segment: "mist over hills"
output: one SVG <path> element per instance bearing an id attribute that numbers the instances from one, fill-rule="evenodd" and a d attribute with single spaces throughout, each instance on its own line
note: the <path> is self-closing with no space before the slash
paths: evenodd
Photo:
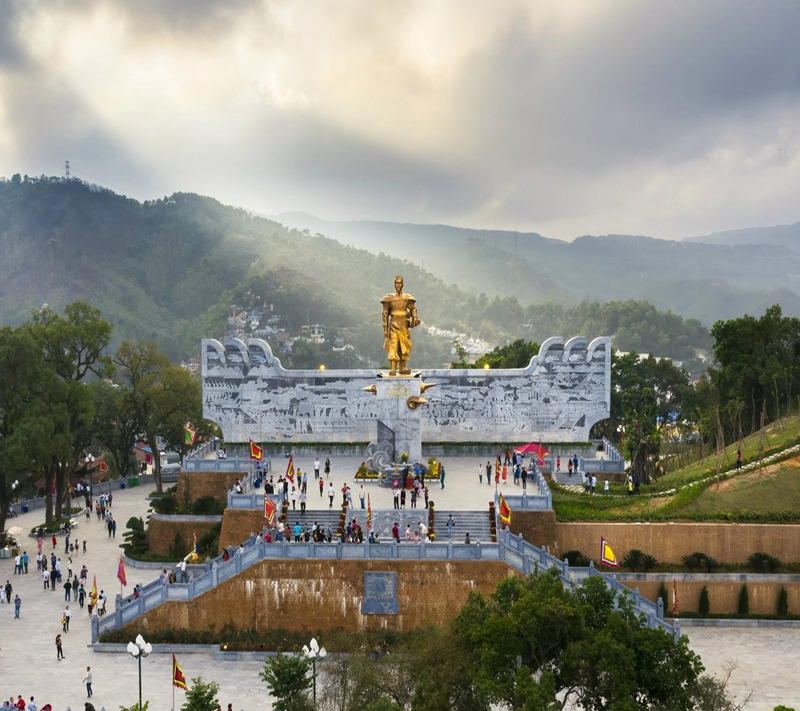
<path id="1" fill-rule="evenodd" d="M 327 223 L 303 214 L 269 219 L 188 192 L 142 203 L 74 179 L 14 177 L 0 180 L 0 324 L 19 324 L 45 303 L 58 310 L 76 298 L 89 302 L 115 325 L 112 347 L 124 338 L 154 339 L 168 356 L 176 360 L 198 352 L 200 338 L 222 336 L 233 307 L 281 315 L 281 326 L 296 334 L 303 324 L 324 323 L 327 332 L 354 346 L 365 363 L 382 363 L 379 298 L 391 290 L 394 276 L 400 272 L 418 301 L 423 325 L 415 334 L 414 367 L 439 367 L 452 359 L 452 339 L 475 337 L 497 346 L 518 338 L 540 342 L 550 336 L 613 336 L 615 347 L 686 359 L 710 347 L 708 332 L 695 317 L 708 325 L 721 318 L 760 313 L 779 302 L 787 314 L 799 314 L 797 251 L 781 246 L 682 243 L 630 236 L 581 237 L 568 244 L 536 234 L 373 222 Z"/>
<path id="2" fill-rule="evenodd" d="M 325 221 L 303 213 L 286 213 L 273 218 L 284 224 L 331 237 L 345 244 L 376 252 L 385 251 L 415 263 L 468 291 L 482 290 L 503 295 L 516 295 L 522 303 L 549 301 L 565 302 L 645 299 L 661 310 L 670 310 L 709 326 L 717 320 L 736 317 L 746 313 L 758 315 L 777 302 L 787 315 L 800 316 L 800 226 L 743 230 L 680 241 L 625 235 L 583 236 L 569 242 L 547 238 L 537 233 L 465 229 L 439 225 Z"/>

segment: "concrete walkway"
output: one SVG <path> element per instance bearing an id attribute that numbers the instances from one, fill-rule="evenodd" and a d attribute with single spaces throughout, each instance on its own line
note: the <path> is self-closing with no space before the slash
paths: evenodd
<path id="1" fill-rule="evenodd" d="M 116 711 L 120 705 L 134 705 L 138 699 L 138 663 L 125 652 L 97 653 L 90 647 L 89 616 L 73 601 L 69 603 L 73 614 L 69 633 L 63 634 L 65 659 L 57 662 L 54 641 L 65 605 L 63 589 L 45 592 L 35 566 L 36 540 L 23 537 L 23 547 L 32 557 L 29 575 L 13 576 L 13 559 L 0 559 L 0 583 L 8 579 L 22 598 L 21 619 L 13 620 L 13 607 L 0 604 L 0 698 L 34 696 L 38 705 L 51 702 L 55 711 L 83 709 L 86 693 L 82 680 L 88 666 L 92 666 L 94 693 L 92 700 L 97 710 Z M 800 691 L 791 671 L 800 667 L 800 630 L 792 628 L 687 628 L 683 629 L 710 672 L 720 674 L 729 660 L 740 664 L 732 677 L 731 688 L 741 696 L 744 688 L 754 689 L 749 711 L 770 711 L 779 703 L 800 708 Z M 72 557 L 74 573 L 85 563 L 89 570 L 89 587 L 93 576 L 108 596 L 110 611 L 121 588 L 116 576 L 123 531 L 130 516 L 147 516 L 149 488 L 145 486 L 114 492 L 112 511 L 118 523 L 116 540 L 108 538 L 106 529 L 93 517 L 88 525 L 83 518 L 73 537 L 87 543 L 87 553 Z M 211 652 L 190 653 L 177 648 L 176 654 L 187 680 L 197 677 L 220 684 L 218 697 L 223 709 L 231 702 L 235 711 L 271 710 L 265 683 L 257 676 L 264 663 L 249 660 L 217 661 Z M 445 490 L 430 483 L 431 497 L 440 508 L 453 510 L 486 509 L 495 487 L 478 483 L 477 466 L 493 456 L 488 452 L 485 458 L 443 458 L 446 470 Z M 142 690 L 153 711 L 172 709 L 171 653 L 154 653 L 142 661 Z M 330 479 L 338 493 L 344 481 L 352 485 L 356 507 L 358 499 L 352 476 L 360 462 L 353 458 L 334 459 Z M 312 458 L 294 464 L 310 473 L 308 510 L 327 509 L 327 497 L 320 498 L 313 476 Z M 373 508 L 392 508 L 391 490 L 367 483 Z M 41 509 L 8 521 L 7 527 L 19 525 L 27 530 L 43 521 Z M 148 583 L 158 572 L 127 569 L 128 593 L 135 582 Z M 175 709 L 183 705 L 184 693 L 175 689 Z M 56 551 L 65 565 L 63 536 Z M 272 471 L 276 478 L 284 463 L 275 460 Z M 516 494 L 519 489 L 509 481 L 503 488 Z M 44 550 L 49 554 L 53 546 L 46 541 Z"/>

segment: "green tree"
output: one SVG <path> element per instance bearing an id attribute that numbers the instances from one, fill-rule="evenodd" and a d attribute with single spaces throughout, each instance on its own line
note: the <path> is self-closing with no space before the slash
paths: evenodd
<path id="1" fill-rule="evenodd" d="M 739 400 L 742 404 L 741 421 L 752 431 L 758 428 L 762 411 L 771 419 L 778 417 L 784 409 L 792 404 L 797 392 L 800 373 L 800 319 L 783 317 L 780 305 L 773 305 L 759 318 L 746 315 L 740 318 L 716 322 L 710 331 L 714 341 L 715 366 L 709 371 L 722 405 Z M 726 424 L 729 433 L 735 424 L 729 419 Z"/>
<path id="2" fill-rule="evenodd" d="M 112 326 L 103 320 L 98 310 L 80 301 L 66 306 L 63 317 L 48 308 L 44 308 L 34 314 L 28 327 L 40 351 L 43 367 L 54 373 L 54 380 L 47 394 L 52 432 L 50 439 L 41 442 L 36 451 L 36 463 L 46 482 L 45 494 L 47 503 L 46 520 L 48 525 L 60 518 L 63 502 L 69 503 L 70 484 L 69 477 L 79 464 L 86 448 L 92 440 L 93 404 L 83 382 L 90 374 L 99 378 L 108 376 L 112 371 L 110 357 L 104 354 L 110 338 Z"/>
<path id="3" fill-rule="evenodd" d="M 4 528 L 9 505 L 16 496 L 33 493 L 34 471 L 40 471 L 35 464 L 36 455 L 40 452 L 39 445 L 52 435 L 53 424 L 48 404 L 50 388 L 55 386 L 55 376 L 51 369 L 45 368 L 36 344 L 28 329 L 23 327 L 16 328 L 4 327 L 0 329 L 0 531 Z"/>
<path id="4" fill-rule="evenodd" d="M 118 382 L 123 389 L 121 416 L 127 421 L 135 423 L 135 429 L 154 452 L 154 473 L 157 492 L 163 491 L 158 442 L 161 437 L 181 452 L 185 445 L 183 428 L 186 422 L 200 423 L 202 402 L 201 390 L 199 385 L 184 368 L 171 364 L 152 342 L 142 341 L 134 343 L 124 341 L 114 354 L 114 362 L 117 367 Z"/>
<path id="5" fill-rule="evenodd" d="M 501 581 L 490 599 L 473 593 L 452 625 L 458 641 L 470 656 L 470 675 L 478 698 L 511 709 L 561 709 L 563 704 L 574 702 L 586 709 L 633 709 L 649 708 L 692 709 L 692 697 L 702 670 L 700 659 L 689 649 L 686 637 L 676 641 L 664 631 L 645 627 L 634 611 L 629 597 L 615 598 L 601 576 L 591 576 L 575 591 L 564 587 L 557 572 L 547 571 L 525 579 L 508 578 Z"/>
<path id="6" fill-rule="evenodd" d="M 532 358 L 538 354 L 539 350 L 539 344 L 534 342 L 525 341 L 524 339 L 518 339 L 508 345 L 497 347 L 490 352 L 479 358 L 475 363 L 475 367 L 480 368 L 488 364 L 492 369 L 503 368 L 522 368 L 527 367 L 530 363 Z"/>
<path id="7" fill-rule="evenodd" d="M 700 591 L 698 611 L 700 615 L 705 616 L 709 615 L 710 609 L 710 601 L 708 587 L 704 584 Z"/>
<path id="8" fill-rule="evenodd" d="M 111 470 L 118 473 L 120 477 L 129 477 L 137 474 L 137 462 L 133 452 L 139 433 L 139 424 L 130 409 L 125 407 L 125 390 L 106 381 L 95 381 L 88 386 L 94 405 L 93 431 L 96 439 L 103 447 Z"/>
<path id="9" fill-rule="evenodd" d="M 273 705 L 274 711 L 312 711 L 314 707 L 309 695 L 312 684 L 312 680 L 309 673 L 313 662 L 304 656 L 298 655 L 285 655 L 280 653 L 275 657 L 269 657 L 259 675 L 267 684 L 270 692 L 276 699 Z"/>
<path id="10" fill-rule="evenodd" d="M 748 589 L 745 582 L 741 587 L 739 592 L 737 608 L 737 613 L 740 615 L 745 615 L 749 614 L 749 594 Z"/>
<path id="11" fill-rule="evenodd" d="M 219 705 L 217 694 L 219 690 L 219 685 L 215 682 L 204 683 L 201 677 L 196 677 L 191 679 L 191 685 L 187 690 L 185 696 L 185 701 L 181 707 L 181 711 L 216 711 Z"/>
<path id="12" fill-rule="evenodd" d="M 685 420 L 682 414 L 682 405 L 690 390 L 688 375 L 667 359 L 641 358 L 634 352 L 621 355 L 614 352 L 612 362 L 610 418 L 596 424 L 592 431 L 594 436 L 604 435 L 613 441 L 622 442 L 626 460 L 631 461 L 630 470 L 632 476 L 638 476 L 643 483 L 648 483 L 656 473 L 661 449 L 663 427 Z"/>

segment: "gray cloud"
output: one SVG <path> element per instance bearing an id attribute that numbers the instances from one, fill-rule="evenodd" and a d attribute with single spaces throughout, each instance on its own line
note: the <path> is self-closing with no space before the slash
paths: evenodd
<path id="1" fill-rule="evenodd" d="M 617 2 L 533 3 L 515 0 L 500 5 L 477 2 L 256 0 L 116 3 L 109 0 L 59 0 L 43 5 L 0 0 L 6 13 L 0 28 L 0 164 L 15 172 L 58 172 L 65 157 L 113 188 L 141 198 L 193 189 L 264 212 L 300 209 L 339 219 L 369 218 L 522 229 L 567 238 L 583 233 L 626 232 L 679 236 L 748 225 L 795 221 L 800 165 L 798 125 L 800 70 L 794 33 L 800 22 L 800 5 L 784 0 L 654 4 Z"/>

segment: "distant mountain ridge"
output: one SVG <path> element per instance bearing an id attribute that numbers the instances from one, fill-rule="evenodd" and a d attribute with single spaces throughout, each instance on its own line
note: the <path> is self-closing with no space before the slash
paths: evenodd
<path id="1" fill-rule="evenodd" d="M 112 347 L 123 338 L 153 339 L 175 361 L 197 351 L 200 338 L 223 334 L 232 309 L 280 315 L 289 330 L 297 334 L 303 324 L 320 323 L 372 363 L 383 362 L 378 299 L 391 289 L 395 274 L 403 274 L 420 307 L 423 326 L 415 336 L 415 367 L 438 367 L 452 360 L 452 339 L 476 337 L 498 346 L 519 338 L 540 342 L 549 336 L 613 336 L 617 347 L 685 359 L 710 349 L 708 333 L 701 324 L 680 317 L 693 317 L 708 325 L 718 319 L 761 313 L 778 302 L 787 314 L 800 315 L 797 280 L 800 255 L 786 247 L 750 245 L 736 247 L 674 242 L 631 236 L 583 236 L 568 244 L 539 234 L 391 223 L 327 223 L 307 215 L 281 216 L 286 225 L 190 192 L 142 203 L 71 179 L 13 177 L 0 183 L 0 324 L 18 324 L 46 302 L 57 311 L 76 298 L 90 303 L 115 325 Z M 423 330 L 436 325 L 441 336 Z"/>
<path id="2" fill-rule="evenodd" d="M 680 241 L 628 235 L 581 236 L 569 243 L 532 233 L 467 229 L 446 226 L 371 222 L 327 222 L 304 213 L 288 213 L 272 217 L 283 224 L 323 235 L 371 252 L 383 251 L 422 266 L 467 291 L 515 295 L 524 303 L 555 300 L 562 302 L 644 299 L 663 310 L 671 310 L 710 326 L 717 320 L 736 317 L 746 313 L 758 315 L 777 302 L 787 315 L 800 316 L 800 241 L 793 243 L 794 230 L 800 238 L 800 226 L 737 231 L 742 243 L 734 243 L 732 232 Z M 758 241 L 759 232 L 766 240 Z"/>
<path id="3" fill-rule="evenodd" d="M 756 228 L 746 228 L 716 232 L 708 235 L 686 238 L 687 242 L 699 242 L 718 245 L 764 245 L 769 244 L 785 247 L 795 252 L 800 251 L 800 222 L 789 225 L 784 225 Z"/>

